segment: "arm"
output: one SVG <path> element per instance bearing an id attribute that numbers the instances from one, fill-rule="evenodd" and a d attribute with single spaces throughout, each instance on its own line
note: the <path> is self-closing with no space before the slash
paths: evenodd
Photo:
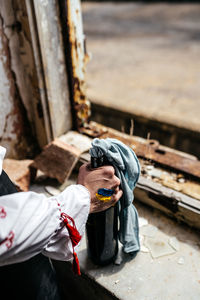
<path id="1" fill-rule="evenodd" d="M 0 227 L 0 265 L 5 265 L 23 261 L 41 252 L 45 255 L 55 259 L 64 260 L 72 259 L 73 253 L 70 237 L 61 217 L 61 213 L 65 213 L 74 219 L 77 229 L 82 236 L 84 232 L 85 226 L 89 213 L 105 210 L 118 201 L 122 194 L 119 188 L 119 179 L 115 176 L 113 167 L 109 166 L 105 166 L 91 171 L 87 165 L 83 165 L 80 169 L 78 178 L 77 185 L 72 185 L 64 190 L 62 193 L 55 197 L 45 197 L 45 195 L 32 192 L 17 193 L 0 197 Z M 107 188 L 111 188 L 115 190 L 115 194 L 112 196 L 111 201 L 105 203 L 96 199 L 95 193 L 102 187 Z"/>
<path id="2" fill-rule="evenodd" d="M 64 190 L 62 193 L 55 197 L 51 197 L 47 198 L 45 195 L 32 192 L 17 193 L 0 197 L 0 206 L 2 213 L 0 219 L 0 265 L 4 265 L 18 262 L 26 260 L 35 255 L 41 252 L 48 256 L 56 259 L 67 260 L 72 259 L 72 248 L 68 232 L 63 223 L 61 216 L 61 212 L 66 212 L 75 220 L 77 228 L 82 236 L 88 215 L 90 206 L 90 195 L 87 189 L 79 185 L 72 185 Z"/>

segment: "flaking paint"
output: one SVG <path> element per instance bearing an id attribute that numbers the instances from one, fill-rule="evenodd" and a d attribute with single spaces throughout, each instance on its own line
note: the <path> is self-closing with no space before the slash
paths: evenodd
<path id="1" fill-rule="evenodd" d="M 13 65 L 15 62 L 12 57 L 10 49 L 14 44 L 16 40 L 16 31 L 15 24 L 12 23 L 10 17 L 5 21 L 6 9 L 10 7 L 10 1 L 6 2 L 1 2 L 1 6 L 0 25 L 0 78 L 1 76 L 0 85 L 0 108 L 1 106 L 0 115 L 0 141 L 1 145 L 7 149 L 7 156 L 15 158 L 22 158 L 31 152 L 32 145 L 28 146 L 27 134 L 27 129 L 29 128 L 29 124 L 27 122 L 25 111 L 21 100 L 19 91 L 16 79 L 16 75 L 13 69 Z M 31 130 L 28 134 L 31 135 Z M 13 30 L 13 36 L 11 33 Z"/>
<path id="2" fill-rule="evenodd" d="M 71 54 L 71 61 L 72 85 L 73 101 L 74 109 L 76 114 L 77 128 L 78 129 L 83 126 L 87 123 L 91 113 L 90 108 L 90 103 L 86 96 L 85 73 L 86 64 L 88 55 L 87 55 L 85 47 L 85 37 L 83 33 L 83 29 L 81 9 L 81 5 L 79 0 L 71 1 L 67 0 L 67 17 L 69 38 L 69 42 Z"/>

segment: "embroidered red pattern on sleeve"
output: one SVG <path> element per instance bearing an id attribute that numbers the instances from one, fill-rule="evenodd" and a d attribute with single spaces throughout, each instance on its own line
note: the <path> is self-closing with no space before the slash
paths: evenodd
<path id="1" fill-rule="evenodd" d="M 61 217 L 60 218 L 64 223 L 67 229 L 72 243 L 73 251 L 73 261 L 72 268 L 74 273 L 78 275 L 81 275 L 79 262 L 77 254 L 74 249 L 75 246 L 80 242 L 81 238 L 81 236 L 77 229 L 74 221 L 72 217 L 71 217 L 65 213 L 61 213 Z M 61 212 L 60 204 L 56 199 L 59 210 Z M 72 225 L 69 224 L 69 221 L 71 221 Z"/>
<path id="2" fill-rule="evenodd" d="M 4 245 L 8 248 L 6 249 L 10 249 L 13 243 L 14 236 L 14 232 L 12 231 L 10 231 L 10 232 L 6 238 L 2 241 L 0 242 L 0 246 Z"/>
<path id="3" fill-rule="evenodd" d="M 73 250 L 73 258 L 74 256 L 73 262 L 72 269 L 73 267 L 73 272 L 78 275 L 81 275 L 79 262 L 78 259 L 77 255 L 74 249 L 75 246 L 80 242 L 81 238 L 81 236 L 78 231 L 75 224 L 74 220 L 68 215 L 64 213 L 61 213 L 61 216 L 66 227 L 69 233 L 72 244 Z M 69 224 L 70 220 L 72 224 L 72 225 Z"/>
<path id="4" fill-rule="evenodd" d="M 0 218 L 5 218 L 7 214 L 4 208 L 5 207 L 0 206 Z"/>
<path id="5" fill-rule="evenodd" d="M 81 275 L 79 262 L 78 259 L 77 255 L 74 249 L 75 246 L 80 242 L 81 238 L 81 236 L 77 229 L 74 221 L 72 217 L 71 217 L 65 213 L 61 213 L 61 218 L 65 225 L 69 233 L 70 238 L 72 243 L 73 251 L 73 257 L 74 257 L 73 261 L 73 265 L 72 265 L 74 273 L 78 275 Z M 0 242 L 0 246 L 5 245 L 9 250 L 12 246 L 14 237 L 14 233 L 15 232 L 11 231 L 10 232 L 6 238 L 2 241 Z M 5 210 L 4 207 L 0 206 L 0 218 L 5 218 L 6 216 L 7 215 Z M 60 205 L 58 202 L 59 211 L 61 212 Z M 69 224 L 70 221 L 72 225 Z"/>
<path id="6" fill-rule="evenodd" d="M 0 242 L 0 246 L 4 245 L 8 248 L 6 249 L 10 249 L 12 247 L 14 236 L 14 232 L 12 231 L 10 231 L 8 235 L 4 240 Z M 7 214 L 3 206 L 0 206 L 0 218 L 6 218 Z"/>

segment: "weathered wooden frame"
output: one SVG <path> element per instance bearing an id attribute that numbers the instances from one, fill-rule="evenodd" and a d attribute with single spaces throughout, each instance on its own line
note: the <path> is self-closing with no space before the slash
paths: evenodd
<path id="1" fill-rule="evenodd" d="M 69 130 L 72 126 L 71 107 L 68 80 L 63 43 L 62 32 L 60 21 L 60 15 L 58 1 L 54 0 L 50 1 L 42 0 L 26 0 L 26 4 L 29 17 L 29 22 L 32 34 L 32 41 L 40 86 L 40 94 L 42 101 L 46 130 L 49 141 Z"/>
<path id="2" fill-rule="evenodd" d="M 89 122 L 88 119 L 90 113 L 89 104 L 86 95 L 84 84 L 85 65 L 87 55 L 84 46 L 84 38 L 82 25 L 80 1 L 57 1 L 33 0 L 31 11 L 34 13 L 30 19 L 35 17 L 36 26 L 38 31 L 39 40 L 36 49 L 36 59 L 40 60 L 43 68 L 43 75 L 38 66 L 38 72 L 42 82 L 41 89 L 43 94 L 46 88 L 43 104 L 46 115 L 46 127 L 52 126 L 49 131 L 49 139 L 57 137 L 68 131 L 72 126 L 72 117 L 71 104 L 72 104 L 75 119 L 76 128 L 80 133 L 88 135 L 92 138 L 97 137 L 101 138 L 112 137 L 118 138 L 130 146 L 136 153 L 142 162 L 145 160 L 150 166 L 153 162 L 155 168 L 161 167 L 164 172 L 170 171 L 178 172 L 190 182 L 199 185 L 200 174 L 199 171 L 200 162 L 196 157 L 159 145 L 159 141 L 149 141 L 135 136 L 131 136 L 93 122 Z M 156 208 L 179 220 L 183 221 L 196 228 L 200 229 L 200 201 L 191 195 L 187 195 L 172 188 L 163 185 L 162 182 L 156 182 L 151 178 L 141 175 L 135 191 L 135 196 L 138 200 Z M 88 161 L 88 156 L 82 155 L 81 160 Z M 52 43 L 58 46 L 57 52 L 52 47 Z M 41 59 L 38 52 L 41 51 Z M 52 40 L 55 34 L 55 41 Z"/>
<path id="3" fill-rule="evenodd" d="M 150 166 L 160 171 L 160 175 L 155 182 L 153 178 L 147 174 L 141 173 L 139 180 L 134 193 L 135 199 L 157 209 L 158 209 L 170 216 L 186 223 L 195 228 L 200 229 L 200 191 L 199 174 L 195 171 L 192 175 L 192 168 L 187 173 L 186 169 L 187 165 L 193 165 L 198 167 L 200 162 L 196 157 L 161 145 L 155 141 L 148 140 L 135 136 L 128 135 L 113 129 L 94 122 L 89 122 L 88 127 L 82 128 L 81 132 L 93 137 L 104 138 L 117 138 L 132 148 L 139 158 L 141 165 L 146 165 L 146 167 Z M 173 178 L 170 183 L 165 184 L 165 177 L 169 176 L 171 172 L 178 174 L 178 177 L 183 179 L 183 183 L 180 183 L 183 187 L 187 185 L 187 194 L 186 194 L 179 190 L 178 182 Z M 171 161 L 169 161 L 164 157 L 162 161 L 162 156 L 157 159 L 153 155 L 156 148 L 158 153 L 166 152 L 160 155 L 166 155 L 170 153 Z M 89 156 L 83 154 L 81 158 L 84 161 L 89 161 Z M 197 187 L 196 197 L 193 196 L 192 191 L 193 186 Z M 141 151 L 141 149 L 147 149 L 147 151 Z M 184 162 L 182 169 L 181 161 Z M 177 161 L 181 162 L 178 165 Z M 174 160 L 176 163 L 172 164 Z"/>

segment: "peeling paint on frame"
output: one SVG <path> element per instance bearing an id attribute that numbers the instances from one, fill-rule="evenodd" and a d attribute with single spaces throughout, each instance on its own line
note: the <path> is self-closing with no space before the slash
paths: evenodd
<path id="1" fill-rule="evenodd" d="M 47 95 L 47 99 L 53 138 L 55 138 L 70 130 L 72 125 L 71 114 L 71 107 L 69 99 L 68 82 L 66 71 L 65 61 L 63 47 L 63 43 L 59 18 L 58 14 L 59 14 L 58 2 L 55 0 L 50 1 L 38 0 L 33 1 L 39 39 L 42 61 L 42 65 L 44 73 L 45 85 Z"/>
<path id="2" fill-rule="evenodd" d="M 67 26 L 71 56 L 72 90 L 73 96 L 72 94 L 74 108 L 76 116 L 77 125 L 77 129 L 87 124 L 90 113 L 90 103 L 86 97 L 85 74 L 85 68 L 87 60 L 87 53 L 85 53 L 85 37 L 83 33 L 82 18 L 81 9 L 81 5 L 79 0 L 72 1 L 68 0 L 66 3 L 66 12 Z"/>
<path id="3" fill-rule="evenodd" d="M 19 107 L 19 99 L 18 99 L 14 76 L 12 71 L 9 47 L 9 42 L 4 32 L 4 24 L 2 16 L 0 18 L 0 72 L 1 76 L 0 87 L 0 105 L 1 109 L 0 120 L 0 139 L 1 145 L 7 149 L 7 156 L 12 157 L 22 157 L 26 153 L 28 149 L 24 135 L 24 124 L 20 108 Z"/>

